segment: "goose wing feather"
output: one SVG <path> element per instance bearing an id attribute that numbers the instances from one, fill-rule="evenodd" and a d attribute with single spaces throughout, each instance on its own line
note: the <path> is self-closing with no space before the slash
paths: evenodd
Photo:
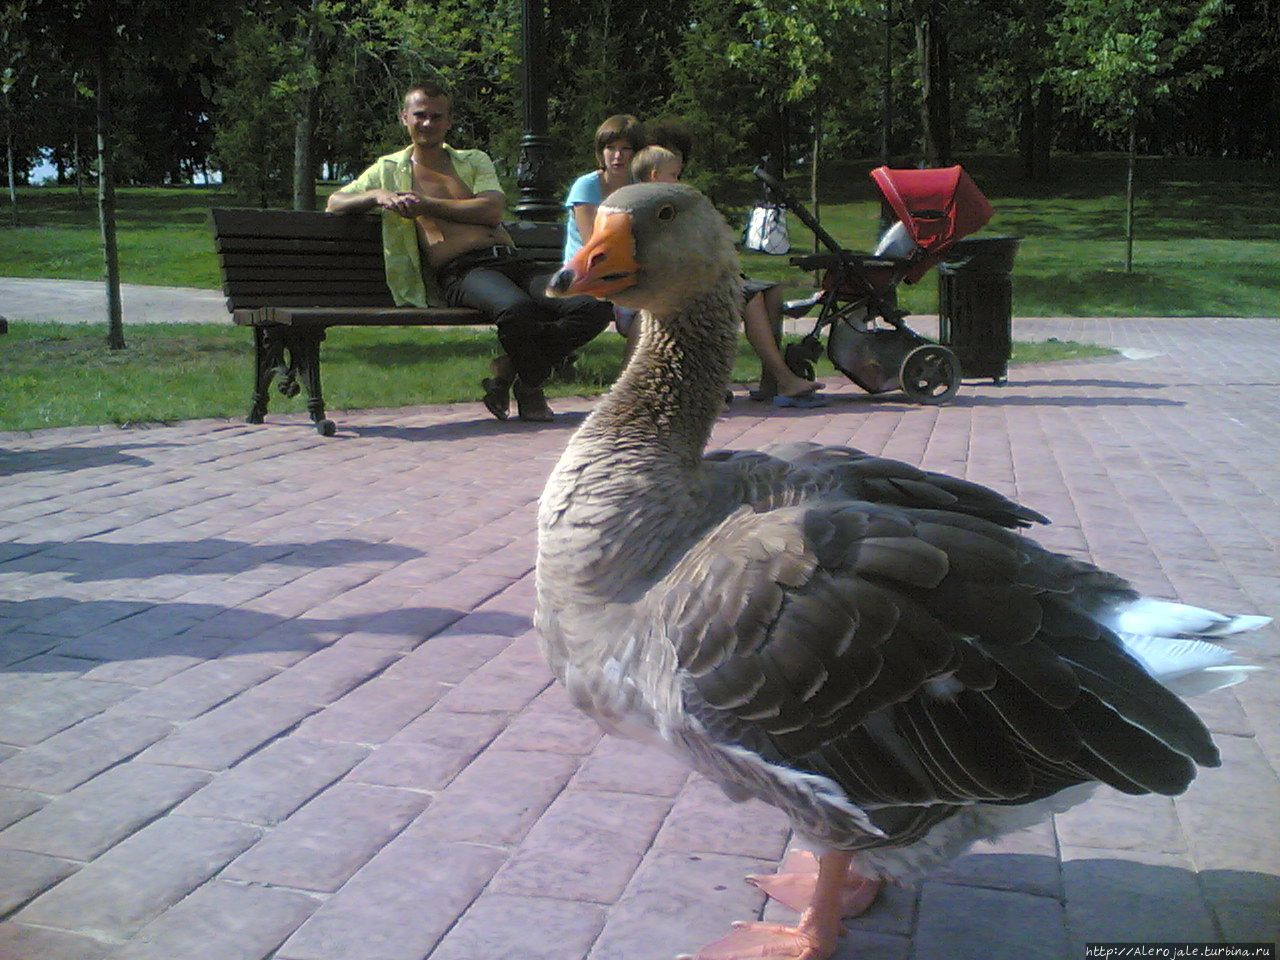
<path id="1" fill-rule="evenodd" d="M 994 524 L 968 517 L 835 500 L 760 511 L 744 506 L 702 537 L 652 590 L 642 615 L 661 625 L 676 654 L 686 711 L 720 742 L 750 750 L 771 764 L 832 778 L 856 807 L 894 814 L 914 832 L 935 819 L 902 813 L 903 805 L 953 807 L 974 802 L 1025 803 L 1073 784 L 1097 779 L 1132 792 L 1177 793 L 1189 783 L 1196 763 L 1215 764 L 1217 753 L 1201 722 L 1125 653 L 1117 637 L 1081 610 L 1071 587 L 1093 569 L 1049 553 Z"/>
<path id="2" fill-rule="evenodd" d="M 830 489 L 845 497 L 905 507 L 932 508 L 979 517 L 1010 529 L 1050 523 L 1047 517 L 983 485 L 916 467 L 898 460 L 875 456 L 850 447 L 821 445 L 807 442 L 794 442 L 769 446 L 760 451 L 743 452 L 717 451 L 707 455 L 708 460 L 733 463 L 747 473 L 755 473 L 757 482 L 768 485 L 783 476 L 791 485 L 804 484 Z"/>

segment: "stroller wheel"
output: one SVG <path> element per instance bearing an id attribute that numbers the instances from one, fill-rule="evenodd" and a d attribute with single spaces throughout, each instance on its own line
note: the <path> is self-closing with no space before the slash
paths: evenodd
<path id="1" fill-rule="evenodd" d="M 914 348 L 904 357 L 900 369 L 901 388 L 911 399 L 919 403 L 934 405 L 946 403 L 957 393 L 960 383 L 960 366 L 954 353 L 946 347 L 931 344 Z"/>
<path id="2" fill-rule="evenodd" d="M 815 336 L 807 335 L 802 340 L 787 345 L 784 352 L 784 360 L 789 369 L 798 376 L 808 380 L 815 380 L 815 371 L 814 362 L 822 355 L 822 344 Z"/>

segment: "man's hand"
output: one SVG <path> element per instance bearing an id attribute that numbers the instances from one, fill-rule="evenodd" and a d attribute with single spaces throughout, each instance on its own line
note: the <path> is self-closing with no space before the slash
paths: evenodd
<path id="1" fill-rule="evenodd" d="M 425 213 L 425 205 L 417 194 L 405 191 L 397 192 L 379 189 L 374 192 L 374 199 L 377 206 L 397 214 L 407 219 L 412 219 Z"/>

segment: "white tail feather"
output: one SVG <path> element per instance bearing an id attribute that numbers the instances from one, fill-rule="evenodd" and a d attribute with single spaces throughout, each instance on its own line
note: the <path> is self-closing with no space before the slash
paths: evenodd
<path id="1" fill-rule="evenodd" d="M 1228 616 L 1210 610 L 1172 602 L 1143 598 L 1114 611 L 1113 616 L 1100 618 L 1118 633 L 1127 651 L 1139 661 L 1147 672 L 1180 696 L 1193 696 L 1239 683 L 1259 668 L 1240 663 L 1231 650 L 1201 638 L 1218 638 L 1260 628 L 1270 623 L 1272 618 L 1261 616 Z"/>
<path id="2" fill-rule="evenodd" d="M 1103 620 L 1118 633 L 1174 637 L 1178 636 L 1219 637 L 1259 628 L 1271 622 L 1271 618 L 1262 616 L 1230 616 L 1206 609 L 1178 603 L 1148 598 L 1142 598 L 1116 610 L 1113 616 Z"/>

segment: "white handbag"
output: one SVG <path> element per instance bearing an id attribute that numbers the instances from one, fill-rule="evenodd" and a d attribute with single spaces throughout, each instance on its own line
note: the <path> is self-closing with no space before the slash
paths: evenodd
<path id="1" fill-rule="evenodd" d="M 742 243 L 746 249 L 773 255 L 785 255 L 790 251 L 790 245 L 785 208 L 777 204 L 763 203 L 752 208 L 743 236 Z"/>

